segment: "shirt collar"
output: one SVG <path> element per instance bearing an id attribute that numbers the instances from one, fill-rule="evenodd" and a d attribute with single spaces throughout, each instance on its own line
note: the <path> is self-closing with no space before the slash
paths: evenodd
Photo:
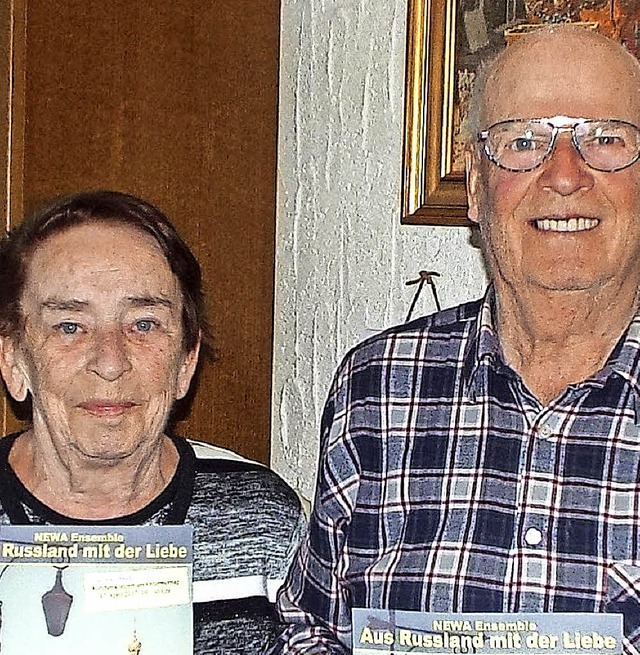
<path id="1" fill-rule="evenodd" d="M 494 323 L 494 315 L 496 303 L 494 287 L 490 285 L 482 301 L 476 321 L 472 326 L 465 349 L 464 362 L 464 376 L 467 394 L 473 399 L 487 393 L 488 371 L 489 367 L 516 375 L 504 361 L 502 351 Z M 631 386 L 640 402 L 640 311 L 639 309 L 627 329 L 613 350 L 605 366 L 591 378 L 592 382 L 603 384 L 612 373 L 620 374 Z"/>
<path id="2" fill-rule="evenodd" d="M 613 372 L 624 378 L 632 387 L 637 397 L 640 397 L 640 311 L 638 311 L 632 320 L 624 334 L 614 348 L 605 366 L 593 377 L 597 380 L 604 380 Z"/>
<path id="3" fill-rule="evenodd" d="M 487 389 L 487 370 L 490 365 L 503 365 L 502 352 L 497 333 L 494 327 L 495 295 L 494 288 L 490 284 L 481 304 L 476 321 L 472 326 L 465 349 L 464 360 L 464 377 L 467 394 L 473 399 L 486 393 Z"/>

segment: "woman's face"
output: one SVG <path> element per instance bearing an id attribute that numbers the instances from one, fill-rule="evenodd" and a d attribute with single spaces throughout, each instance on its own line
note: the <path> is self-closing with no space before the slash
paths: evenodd
<path id="1" fill-rule="evenodd" d="M 55 448 L 60 455 L 101 463 L 113 463 L 158 445 L 173 402 L 186 394 L 196 365 L 197 352 L 185 353 L 182 348 L 182 299 L 178 283 L 163 254 L 150 235 L 126 225 L 97 223 L 77 226 L 51 237 L 37 248 L 29 264 L 22 301 L 25 330 L 18 343 L 3 343 L 2 371 L 10 391 L 19 400 L 30 390 L 32 396 L 34 436 L 46 446 Z"/>

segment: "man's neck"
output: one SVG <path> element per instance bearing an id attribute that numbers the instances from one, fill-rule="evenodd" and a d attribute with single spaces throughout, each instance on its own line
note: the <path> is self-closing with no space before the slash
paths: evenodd
<path id="1" fill-rule="evenodd" d="M 637 310 L 639 293 L 634 289 L 600 289 L 596 291 L 555 291 L 539 289 L 514 292 L 506 285 L 496 284 L 497 308 L 496 325 L 506 360 L 521 376 L 528 388 L 545 405 L 562 393 L 569 385 L 586 379 L 602 368 L 615 345 L 625 331 Z"/>

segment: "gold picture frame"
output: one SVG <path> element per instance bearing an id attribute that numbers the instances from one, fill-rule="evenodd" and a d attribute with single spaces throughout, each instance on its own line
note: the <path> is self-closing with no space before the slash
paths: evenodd
<path id="1" fill-rule="evenodd" d="M 456 0 L 409 0 L 408 8 L 407 60 L 406 67 L 404 156 L 402 202 L 402 222 L 410 224 L 461 225 L 468 224 L 466 217 L 467 210 L 463 172 L 453 170 L 454 90 L 457 7 Z"/>
<path id="2" fill-rule="evenodd" d="M 625 3 L 618 0 L 569 0 L 559 3 L 546 0 L 444 0 L 408 0 L 404 144 L 403 149 L 402 222 L 408 224 L 451 225 L 468 225 L 461 143 L 457 133 L 465 112 L 466 102 L 477 67 L 521 35 L 545 23 L 572 22 L 600 31 L 624 44 L 631 53 L 640 58 L 640 37 L 636 26 L 640 23 L 640 3 Z"/>

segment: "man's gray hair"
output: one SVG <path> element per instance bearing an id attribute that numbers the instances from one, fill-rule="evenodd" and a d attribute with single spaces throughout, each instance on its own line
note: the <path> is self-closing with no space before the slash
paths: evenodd
<path id="1" fill-rule="evenodd" d="M 477 135 L 482 128 L 481 121 L 485 92 L 488 79 L 493 71 L 494 64 L 499 55 L 498 53 L 490 59 L 481 63 L 476 72 L 468 99 L 468 103 L 466 112 L 460 127 L 460 136 L 465 148 L 473 148 L 477 142 Z"/>

